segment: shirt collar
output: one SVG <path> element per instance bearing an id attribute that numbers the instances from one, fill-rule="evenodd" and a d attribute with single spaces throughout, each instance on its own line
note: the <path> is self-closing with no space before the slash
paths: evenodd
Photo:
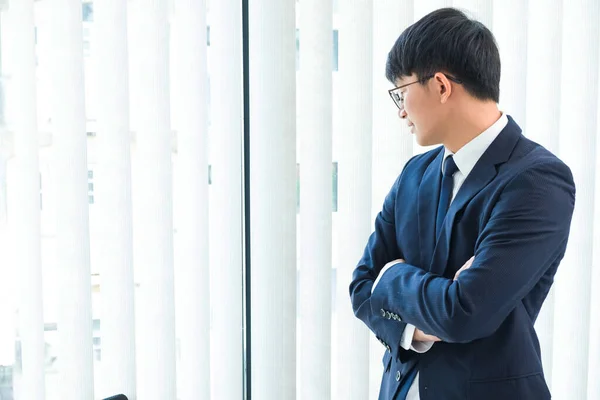
<path id="1" fill-rule="evenodd" d="M 483 132 L 470 141 L 454 154 L 445 147 L 444 159 L 442 163 L 442 174 L 444 171 L 446 158 L 452 156 L 459 170 L 465 177 L 468 176 L 478 161 L 492 143 L 509 122 L 506 114 L 502 113 L 501 117 L 491 126 Z"/>

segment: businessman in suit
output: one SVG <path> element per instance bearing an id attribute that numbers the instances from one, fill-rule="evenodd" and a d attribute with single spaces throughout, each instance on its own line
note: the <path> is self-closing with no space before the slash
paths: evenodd
<path id="1" fill-rule="evenodd" d="M 551 396 L 543 375 L 540 348 L 534 324 L 566 248 L 575 198 L 575 187 L 570 169 L 546 149 L 526 138 L 515 120 L 498 110 L 500 71 L 499 53 L 492 33 L 482 24 L 450 7 L 432 12 L 404 31 L 389 53 L 386 76 L 396 87 L 389 94 L 420 145 L 442 145 L 410 159 L 387 196 L 349 287 L 354 314 L 365 323 L 385 347 L 380 399 L 437 400 L 546 400 Z"/>

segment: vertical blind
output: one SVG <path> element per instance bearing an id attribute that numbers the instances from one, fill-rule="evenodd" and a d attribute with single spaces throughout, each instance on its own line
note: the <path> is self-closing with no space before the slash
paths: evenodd
<path id="1" fill-rule="evenodd" d="M 306 133 L 298 136 L 297 161 L 300 166 L 298 179 L 300 188 L 299 198 L 300 212 L 298 216 L 298 265 L 301 269 L 298 284 L 298 308 L 297 349 L 298 374 L 297 391 L 299 398 L 320 398 L 331 389 L 331 363 L 332 275 L 331 271 L 332 253 L 332 138 L 333 120 L 332 116 L 333 66 L 332 55 L 333 3 L 320 0 L 305 0 L 297 4 L 298 28 L 301 33 L 302 49 L 297 76 L 297 131 Z"/>
<path id="2" fill-rule="evenodd" d="M 337 288 L 336 305 L 337 317 L 335 321 L 337 334 L 334 338 L 336 359 L 336 384 L 331 389 L 341 399 L 365 399 L 368 395 L 369 357 L 369 334 L 360 321 L 355 319 L 348 299 L 348 283 L 355 265 L 370 234 L 371 218 L 371 183 L 372 137 L 371 133 L 372 117 L 372 60 L 365 54 L 372 54 L 373 11 L 371 1 L 344 1 L 339 4 L 340 19 L 339 68 L 339 78 L 337 90 L 334 94 L 334 107 L 339 106 L 342 111 L 336 125 L 341 135 L 336 143 L 339 162 L 338 217 L 336 233 L 339 237 L 337 248 Z"/>
<path id="3" fill-rule="evenodd" d="M 92 314 L 90 248 L 90 225 L 87 190 L 88 166 L 86 129 L 83 40 L 83 29 L 78 0 L 58 0 L 49 9 L 48 31 L 51 56 L 47 61 L 52 80 L 50 87 L 52 92 L 60 95 L 59 100 L 51 102 L 52 150 L 50 161 L 57 177 L 55 182 L 57 195 L 55 214 L 56 233 L 55 242 L 55 279 L 59 289 L 57 298 L 58 302 L 57 324 L 60 329 L 57 342 L 57 352 L 60 356 L 60 371 L 58 379 L 62 397 L 89 398 L 94 395 L 94 386 L 92 344 Z M 23 381 L 23 388 L 28 387 L 30 383 Z M 23 256 L 17 252 L 16 256 L 19 260 Z M 18 137 L 21 132 L 15 132 L 13 137 Z M 15 227 L 21 222 L 15 219 Z M 20 282 L 25 286 L 29 282 Z"/>
<path id="4" fill-rule="evenodd" d="M 131 146 L 129 103 L 128 41 L 121 38 L 128 36 L 127 5 L 117 0 L 108 0 L 94 12 L 95 31 L 105 39 L 95 43 L 94 78 L 98 83 L 97 115 L 98 121 L 98 144 L 97 175 L 93 181 L 98 187 L 107 189 L 94 205 L 102 216 L 96 235 L 90 241 L 104 253 L 105 261 L 98 265 L 102 298 L 100 306 L 102 364 L 97 375 L 99 379 L 97 392 L 104 397 L 120 392 L 126 393 L 135 398 L 136 391 L 135 310 L 133 256 L 133 232 Z"/>
<path id="5" fill-rule="evenodd" d="M 44 332 L 42 284 L 41 235 L 39 184 L 39 167 L 36 95 L 35 81 L 31 78 L 35 73 L 34 24 L 33 1 L 25 1 L 17 4 L 12 11 L 13 17 L 8 28 L 15 33 L 15 39 L 12 45 L 15 50 L 14 61 L 23 67 L 15 71 L 11 78 L 15 86 L 19 87 L 10 102 L 14 102 L 15 112 L 12 119 L 13 129 L 21 134 L 14 136 L 12 144 L 15 158 L 13 166 L 15 187 L 11 186 L 11 195 L 20 200 L 10 212 L 15 221 L 19 221 L 9 233 L 1 238 L 3 243 L 1 253 L 7 254 L 9 241 L 12 236 L 16 253 L 20 255 L 18 270 L 14 266 L 10 275 L 17 276 L 18 290 L 10 293 L 10 284 L 2 286 L 2 303 L 18 307 L 18 323 L 21 339 L 22 379 L 30 384 L 23 388 L 23 398 L 43 398 L 45 391 L 43 363 L 44 359 Z M 15 325 L 11 320 L 14 316 L 14 309 L 6 308 L 0 317 L 9 328 L 2 337 L 6 362 L 0 361 L 2 365 L 10 364 L 15 358 L 10 356 L 11 345 L 14 345 Z M 4 148 L 0 153 L 8 153 L 6 146 L 7 130 L 0 125 L 0 139 Z M 2 275 L 6 276 L 9 270 L 4 266 Z M 8 191 L 4 192 L 0 188 L 0 195 L 7 195 Z M 6 265 L 6 255 L 0 265 Z M 0 187 L 8 189 L 5 181 Z M 0 205 L 7 206 L 6 198 Z M 0 108 L 5 104 L 1 98 Z M 8 295 L 12 294 L 14 298 L 10 299 Z M 3 109 L 0 114 L 4 116 Z M 4 39 L 5 35 L 0 35 Z"/>
<path id="6" fill-rule="evenodd" d="M 600 343 L 600 295 L 591 288 L 600 283 L 600 217 L 598 116 L 599 34 L 600 2 L 593 0 L 553 1 L 431 0 L 253 0 L 243 4 L 238 0 L 83 0 L 0 0 L 0 300 L 0 396 L 10 390 L 16 399 L 99 399 L 121 392 L 133 399 L 241 399 L 245 392 L 257 399 L 377 399 L 383 348 L 352 314 L 347 287 L 387 191 L 411 155 L 428 150 L 415 144 L 389 97 L 384 73 L 387 53 L 404 28 L 434 9 L 451 5 L 462 9 L 492 28 L 502 57 L 501 109 L 515 118 L 527 135 L 557 154 L 572 168 L 579 193 L 567 253 L 536 325 L 547 380 L 556 399 L 600 399 Z M 248 71 L 244 71 L 243 39 L 248 39 Z M 244 117 L 248 122 L 249 142 L 243 143 Z"/>

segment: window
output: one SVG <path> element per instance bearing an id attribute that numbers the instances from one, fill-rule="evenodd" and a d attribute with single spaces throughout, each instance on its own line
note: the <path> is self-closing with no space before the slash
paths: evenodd
<path id="1" fill-rule="evenodd" d="M 94 9 L 93 7 L 94 3 L 92 2 L 84 2 L 82 5 L 82 15 L 83 21 L 88 22 L 93 22 L 93 13 Z"/>

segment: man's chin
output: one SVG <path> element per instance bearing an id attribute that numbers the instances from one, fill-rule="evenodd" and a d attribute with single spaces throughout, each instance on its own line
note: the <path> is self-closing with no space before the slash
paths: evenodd
<path id="1" fill-rule="evenodd" d="M 421 146 L 423 147 L 432 145 L 431 144 L 429 139 L 428 141 L 426 137 L 424 137 L 420 136 L 417 132 L 415 135 L 417 145 Z"/>
<path id="2" fill-rule="evenodd" d="M 415 134 L 416 141 L 418 145 L 423 147 L 434 146 L 439 145 L 440 143 L 432 138 L 419 136 L 417 132 L 417 134 Z"/>

